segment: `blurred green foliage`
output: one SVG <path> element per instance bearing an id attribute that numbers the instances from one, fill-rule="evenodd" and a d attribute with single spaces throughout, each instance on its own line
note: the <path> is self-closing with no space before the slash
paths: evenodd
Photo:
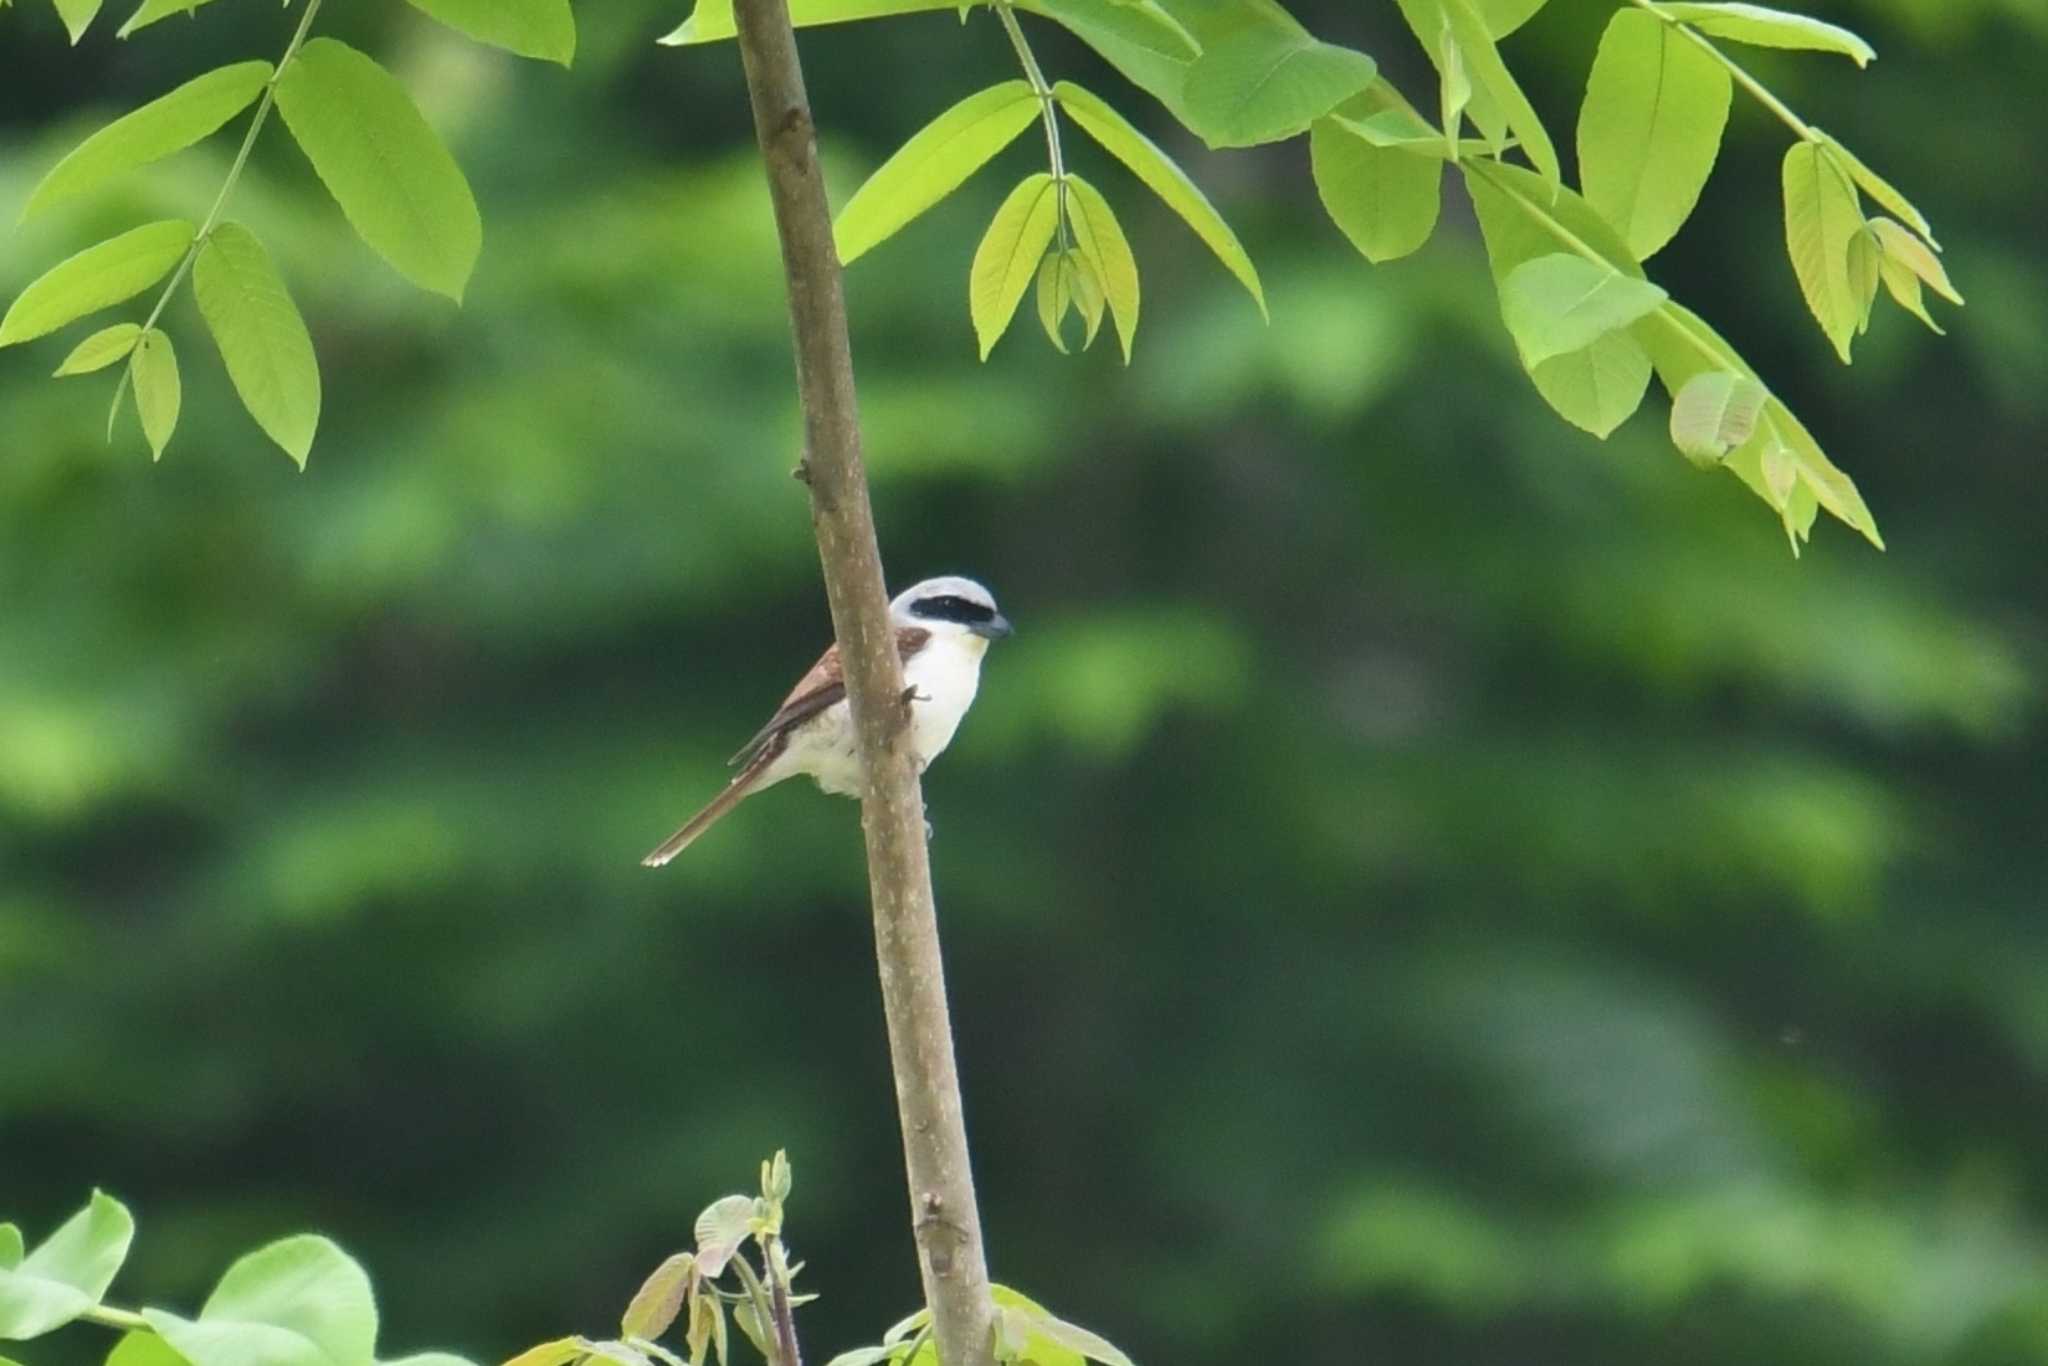
<path id="1" fill-rule="evenodd" d="M 1799 564 L 1735 482 L 1686 468 L 1653 405 L 1601 445 L 1557 422 L 1514 367 L 1462 202 L 1417 259 L 1374 271 L 1321 218 L 1294 154 L 1203 154 L 1135 99 L 1122 102 L 1201 179 L 1261 265 L 1272 327 L 1183 227 L 1099 153 L 1074 158 L 1121 206 L 1146 268 L 1147 330 L 1132 365 L 1013 340 L 980 366 L 959 300 L 974 239 L 1005 183 L 993 176 L 861 261 L 848 280 L 873 478 L 894 577 L 964 569 L 992 583 L 1021 632 L 991 660 L 978 709 L 928 784 L 960 1042 L 995 1274 L 1115 1337 L 1139 1360 L 2005 1363 L 2048 1355 L 2048 998 L 2039 461 L 2048 444 L 2048 277 L 2039 248 L 2041 5 L 1875 0 L 1840 12 L 1885 54 L 1865 75 L 1766 53 L 1771 84 L 1921 195 L 1971 305 L 1941 342 L 1884 313 L 1844 371 L 1798 309 L 1770 193 L 1782 136 L 1739 103 L 1718 179 L 1659 272 L 1772 376 L 1878 510 L 1888 554 L 1826 524 Z M 868 1341 L 916 1298 L 853 808 L 789 786 L 748 807 L 662 876 L 634 860 L 723 779 L 722 763 L 828 631 L 801 489 L 780 285 L 734 52 L 656 50 L 675 5 L 587 3 L 573 72 L 500 58 L 387 4 L 337 10 L 336 31 L 392 62 L 457 149 L 485 211 L 485 253 L 462 310 L 418 294 L 357 244 L 293 150 L 268 139 L 237 196 L 306 310 L 328 385 L 319 450 L 300 476 L 243 415 L 203 342 L 185 347 L 185 424 L 162 466 L 101 435 L 104 391 L 50 379 L 67 337 L 0 362 L 0 1210 L 38 1237 L 102 1183 L 142 1212 L 130 1293 L 194 1304 L 237 1252 L 305 1227 L 330 1233 L 373 1271 L 390 1336 L 490 1357 L 605 1317 L 736 1171 L 785 1144 L 803 1168 L 812 1354 Z M 72 52 L 45 6 L 0 15 L 0 214 L 96 122 L 214 64 L 279 50 L 291 15 L 223 4 L 120 43 L 99 29 Z M 947 102 L 1010 72 L 995 24 L 934 15 L 804 36 L 838 195 Z M 207 202 L 227 154 L 215 143 L 13 232 L 0 261 L 7 297 L 74 242 Z M 1606 10 L 1554 4 L 1508 44 L 1538 106 L 1564 130 Z M 1424 67 L 1391 8 L 1317 3 L 1302 17 L 1418 86 Z M 1078 44 L 1044 34 L 1047 73 L 1123 90 Z"/>

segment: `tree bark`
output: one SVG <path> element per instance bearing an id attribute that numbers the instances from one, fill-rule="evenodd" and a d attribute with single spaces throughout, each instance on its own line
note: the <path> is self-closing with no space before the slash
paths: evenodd
<path id="1" fill-rule="evenodd" d="M 756 130 L 770 185 L 786 276 L 807 450 L 799 475 L 807 482 L 827 594 L 867 776 L 862 806 L 878 962 L 903 1139 L 914 1234 L 939 1357 L 944 1366 L 987 1366 L 993 1356 L 992 1305 L 966 1141 L 933 898 L 919 777 L 907 741 L 908 705 L 892 630 L 863 462 L 841 277 L 787 0 L 736 0 L 735 15 Z"/>

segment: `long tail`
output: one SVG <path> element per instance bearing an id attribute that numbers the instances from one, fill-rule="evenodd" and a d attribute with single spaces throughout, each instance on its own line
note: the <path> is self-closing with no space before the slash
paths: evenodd
<path id="1" fill-rule="evenodd" d="M 725 789 L 672 835 L 641 860 L 644 867 L 656 868 L 667 864 L 698 838 L 712 825 L 758 787 L 763 764 L 755 763 L 736 775 Z"/>

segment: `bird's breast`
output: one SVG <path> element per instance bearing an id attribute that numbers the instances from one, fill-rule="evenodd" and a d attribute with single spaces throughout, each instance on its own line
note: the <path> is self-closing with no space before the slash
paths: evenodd
<path id="1" fill-rule="evenodd" d="M 911 731 L 914 748 L 927 765 L 948 746 L 977 691 L 981 651 L 947 641 L 936 641 L 912 658 L 905 667 L 905 684 L 914 690 Z"/>

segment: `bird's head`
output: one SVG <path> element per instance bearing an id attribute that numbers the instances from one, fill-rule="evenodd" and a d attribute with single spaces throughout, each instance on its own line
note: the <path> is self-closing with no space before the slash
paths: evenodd
<path id="1" fill-rule="evenodd" d="M 891 616 L 898 625 L 921 627 L 936 633 L 974 637 L 983 643 L 1012 635 L 1012 626 L 997 608 L 992 594 L 978 582 L 959 576 L 942 576 L 922 581 L 903 591 L 891 603 Z"/>

